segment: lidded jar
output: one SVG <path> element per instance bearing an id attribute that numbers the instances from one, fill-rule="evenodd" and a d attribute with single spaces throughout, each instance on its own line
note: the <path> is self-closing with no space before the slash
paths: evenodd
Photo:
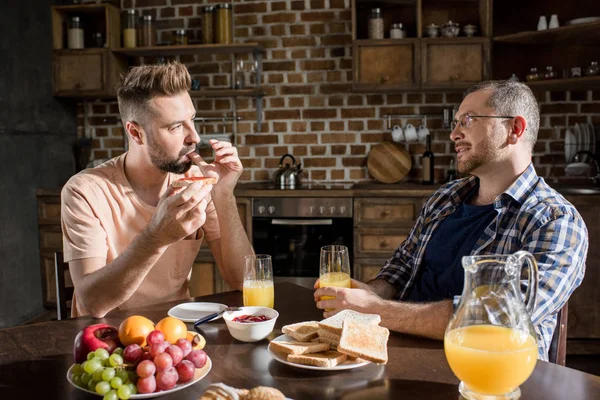
<path id="1" fill-rule="evenodd" d="M 232 43 L 233 32 L 232 15 L 232 11 L 231 4 L 227 3 L 223 3 L 216 6 L 216 43 L 223 44 L 228 44 Z"/>
<path id="2" fill-rule="evenodd" d="M 141 35 L 141 46 L 147 47 L 150 46 L 155 46 L 157 41 L 157 35 L 156 26 L 153 21 L 151 15 L 144 15 L 142 20 Z"/>
<path id="3" fill-rule="evenodd" d="M 405 38 L 406 36 L 406 32 L 403 28 L 403 24 L 401 23 L 395 23 L 391 25 L 390 34 L 390 38 L 393 39 L 398 39 Z"/>
<path id="4" fill-rule="evenodd" d="M 209 44 L 214 43 L 214 29 L 215 7 L 213 6 L 205 6 L 202 10 L 201 16 L 202 28 L 202 40 L 203 44 Z"/>
<path id="5" fill-rule="evenodd" d="M 122 21 L 123 27 L 123 48 L 132 48 L 136 47 L 137 43 L 137 14 L 135 9 L 127 9 L 123 11 L 123 17 Z"/>
<path id="6" fill-rule="evenodd" d="M 594 76 L 599 74 L 600 72 L 600 68 L 597 61 L 592 61 L 588 67 L 586 69 L 586 75 L 589 76 Z"/>
<path id="7" fill-rule="evenodd" d="M 68 31 L 68 40 L 67 47 L 70 49 L 84 49 L 84 33 L 82 24 L 79 16 L 74 16 L 69 20 Z"/>
<path id="8" fill-rule="evenodd" d="M 384 39 L 384 22 L 382 13 L 381 8 L 373 8 L 370 14 L 368 23 L 369 39 Z"/>
<path id="9" fill-rule="evenodd" d="M 526 76 L 526 81 L 535 81 L 540 80 L 540 75 L 538 72 L 536 67 L 532 67 L 529 72 Z"/>

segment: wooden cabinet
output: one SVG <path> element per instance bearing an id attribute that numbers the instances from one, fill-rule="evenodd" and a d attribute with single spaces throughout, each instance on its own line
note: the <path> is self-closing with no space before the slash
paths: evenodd
<path id="1" fill-rule="evenodd" d="M 42 291 L 44 306 L 50 308 L 56 307 L 56 280 L 54 268 L 54 252 L 63 251 L 60 209 L 60 194 L 53 191 L 37 190 L 40 264 L 42 281 Z M 214 259 L 206 243 L 204 241 L 194 263 L 190 285 L 190 293 L 194 296 L 200 296 L 232 290 L 222 278 Z M 251 199 L 241 197 L 237 199 L 238 211 L 243 225 L 251 241 L 252 222 L 251 217 Z M 66 276 L 66 287 L 72 287 L 72 281 L 67 271 Z"/>
<path id="2" fill-rule="evenodd" d="M 353 62 L 354 67 L 353 90 L 361 92 L 389 92 L 419 89 L 428 90 L 462 90 L 477 82 L 490 78 L 490 40 L 492 29 L 491 0 L 452 1 L 416 0 L 375 2 L 364 0 L 352 0 L 353 22 Z M 426 33 L 427 27 L 432 24 L 440 27 L 450 20 L 460 25 L 473 24 L 477 27 L 476 37 L 465 37 L 462 28 L 459 37 L 447 38 L 443 37 L 429 38 Z M 369 40 L 368 20 L 371 9 L 376 7 L 380 8 L 383 15 L 384 39 Z M 389 39 L 389 31 L 392 23 L 402 22 L 407 35 L 405 39 Z"/>
<path id="3" fill-rule="evenodd" d="M 420 48 L 417 40 L 356 40 L 354 44 L 354 51 L 357 67 L 354 71 L 355 88 L 360 87 L 365 90 L 376 89 L 382 84 L 391 89 L 409 89 L 418 87 L 420 74 L 418 61 Z"/>
<path id="4" fill-rule="evenodd" d="M 489 78 L 490 40 L 486 38 L 467 38 L 439 39 L 423 39 L 421 43 L 422 65 L 422 88 L 464 88 Z"/>
<path id="5" fill-rule="evenodd" d="M 405 240 L 416 220 L 426 197 L 410 197 L 408 198 L 355 198 L 354 206 L 354 278 L 365 282 L 374 278 L 384 265 L 386 260 L 392 256 L 396 248 Z"/>

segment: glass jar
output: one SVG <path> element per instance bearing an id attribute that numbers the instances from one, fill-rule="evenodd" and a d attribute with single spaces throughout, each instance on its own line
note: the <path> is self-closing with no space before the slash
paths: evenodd
<path id="1" fill-rule="evenodd" d="M 540 80 L 541 77 L 540 76 L 538 72 L 536 67 L 532 67 L 526 77 L 526 81 L 535 81 Z"/>
<path id="2" fill-rule="evenodd" d="M 369 17 L 368 26 L 369 35 L 369 39 L 384 39 L 384 22 L 382 13 L 381 8 L 373 8 Z"/>
<path id="3" fill-rule="evenodd" d="M 123 48 L 135 48 L 137 44 L 137 15 L 135 9 L 127 9 L 123 11 L 123 17 L 122 21 L 123 27 Z"/>
<path id="4" fill-rule="evenodd" d="M 390 34 L 390 38 L 393 39 L 401 39 L 406 37 L 406 32 L 403 28 L 403 24 L 401 23 L 395 23 L 391 25 Z"/>
<path id="5" fill-rule="evenodd" d="M 216 6 L 216 43 L 223 44 L 228 44 L 232 43 L 233 32 L 232 31 L 232 11 L 231 4 L 227 3 L 223 3 Z"/>
<path id="6" fill-rule="evenodd" d="M 173 44 L 176 45 L 187 45 L 188 43 L 188 38 L 187 33 L 185 29 L 179 29 L 174 31 L 173 32 Z"/>
<path id="7" fill-rule="evenodd" d="M 141 40 L 141 46 L 147 47 L 156 45 L 157 37 L 156 26 L 153 22 L 151 15 L 144 15 L 143 17 L 141 31 L 142 31 Z"/>
<path id="8" fill-rule="evenodd" d="M 544 74 L 544 79 L 554 79 L 558 77 L 556 72 L 554 71 L 552 66 L 548 66 L 546 67 L 546 71 Z"/>
<path id="9" fill-rule="evenodd" d="M 586 69 L 586 75 L 589 76 L 595 76 L 599 74 L 600 73 L 600 69 L 597 61 L 592 61 L 588 67 Z"/>
<path id="10" fill-rule="evenodd" d="M 100 48 L 104 47 L 104 38 L 102 33 L 101 32 L 97 32 L 93 34 L 93 42 L 94 46 Z"/>
<path id="11" fill-rule="evenodd" d="M 84 35 L 83 26 L 78 16 L 74 16 L 69 20 L 68 33 L 68 42 L 67 44 L 69 49 L 84 49 Z"/>
<path id="12" fill-rule="evenodd" d="M 210 44 L 214 43 L 214 26 L 215 10 L 214 6 L 207 6 L 202 9 L 201 17 L 202 27 L 202 42 L 205 44 Z"/>

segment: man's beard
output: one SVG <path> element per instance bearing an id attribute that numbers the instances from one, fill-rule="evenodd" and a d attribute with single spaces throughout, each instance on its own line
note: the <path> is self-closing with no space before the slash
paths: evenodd
<path id="1" fill-rule="evenodd" d="M 494 143 L 499 140 L 495 137 L 488 137 L 484 142 L 480 142 L 478 145 L 477 153 L 470 155 L 469 159 L 462 162 L 459 160 L 457 167 L 458 172 L 463 175 L 468 175 L 478 168 L 497 158 L 499 150 L 501 152 L 501 143 Z"/>
<path id="2" fill-rule="evenodd" d="M 195 150 L 195 146 L 190 148 L 183 148 L 175 159 L 170 158 L 163 150 L 160 146 L 156 146 L 153 140 L 149 138 L 148 143 L 148 147 L 150 159 L 153 165 L 162 171 L 177 174 L 184 174 L 192 167 L 192 161 L 186 162 L 177 161 L 183 156 Z"/>

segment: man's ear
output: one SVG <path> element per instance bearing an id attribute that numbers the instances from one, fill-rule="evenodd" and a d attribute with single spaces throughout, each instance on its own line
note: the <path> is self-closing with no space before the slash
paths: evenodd
<path id="1" fill-rule="evenodd" d="M 127 121 L 125 127 L 126 130 L 129 135 L 134 142 L 140 146 L 144 144 L 145 140 L 145 133 L 142 127 L 136 123 L 132 121 Z"/>
<path id="2" fill-rule="evenodd" d="M 509 134 L 508 139 L 509 144 L 517 144 L 518 140 L 522 138 L 527 128 L 527 123 L 525 119 L 521 116 L 516 116 L 513 120 Z"/>

